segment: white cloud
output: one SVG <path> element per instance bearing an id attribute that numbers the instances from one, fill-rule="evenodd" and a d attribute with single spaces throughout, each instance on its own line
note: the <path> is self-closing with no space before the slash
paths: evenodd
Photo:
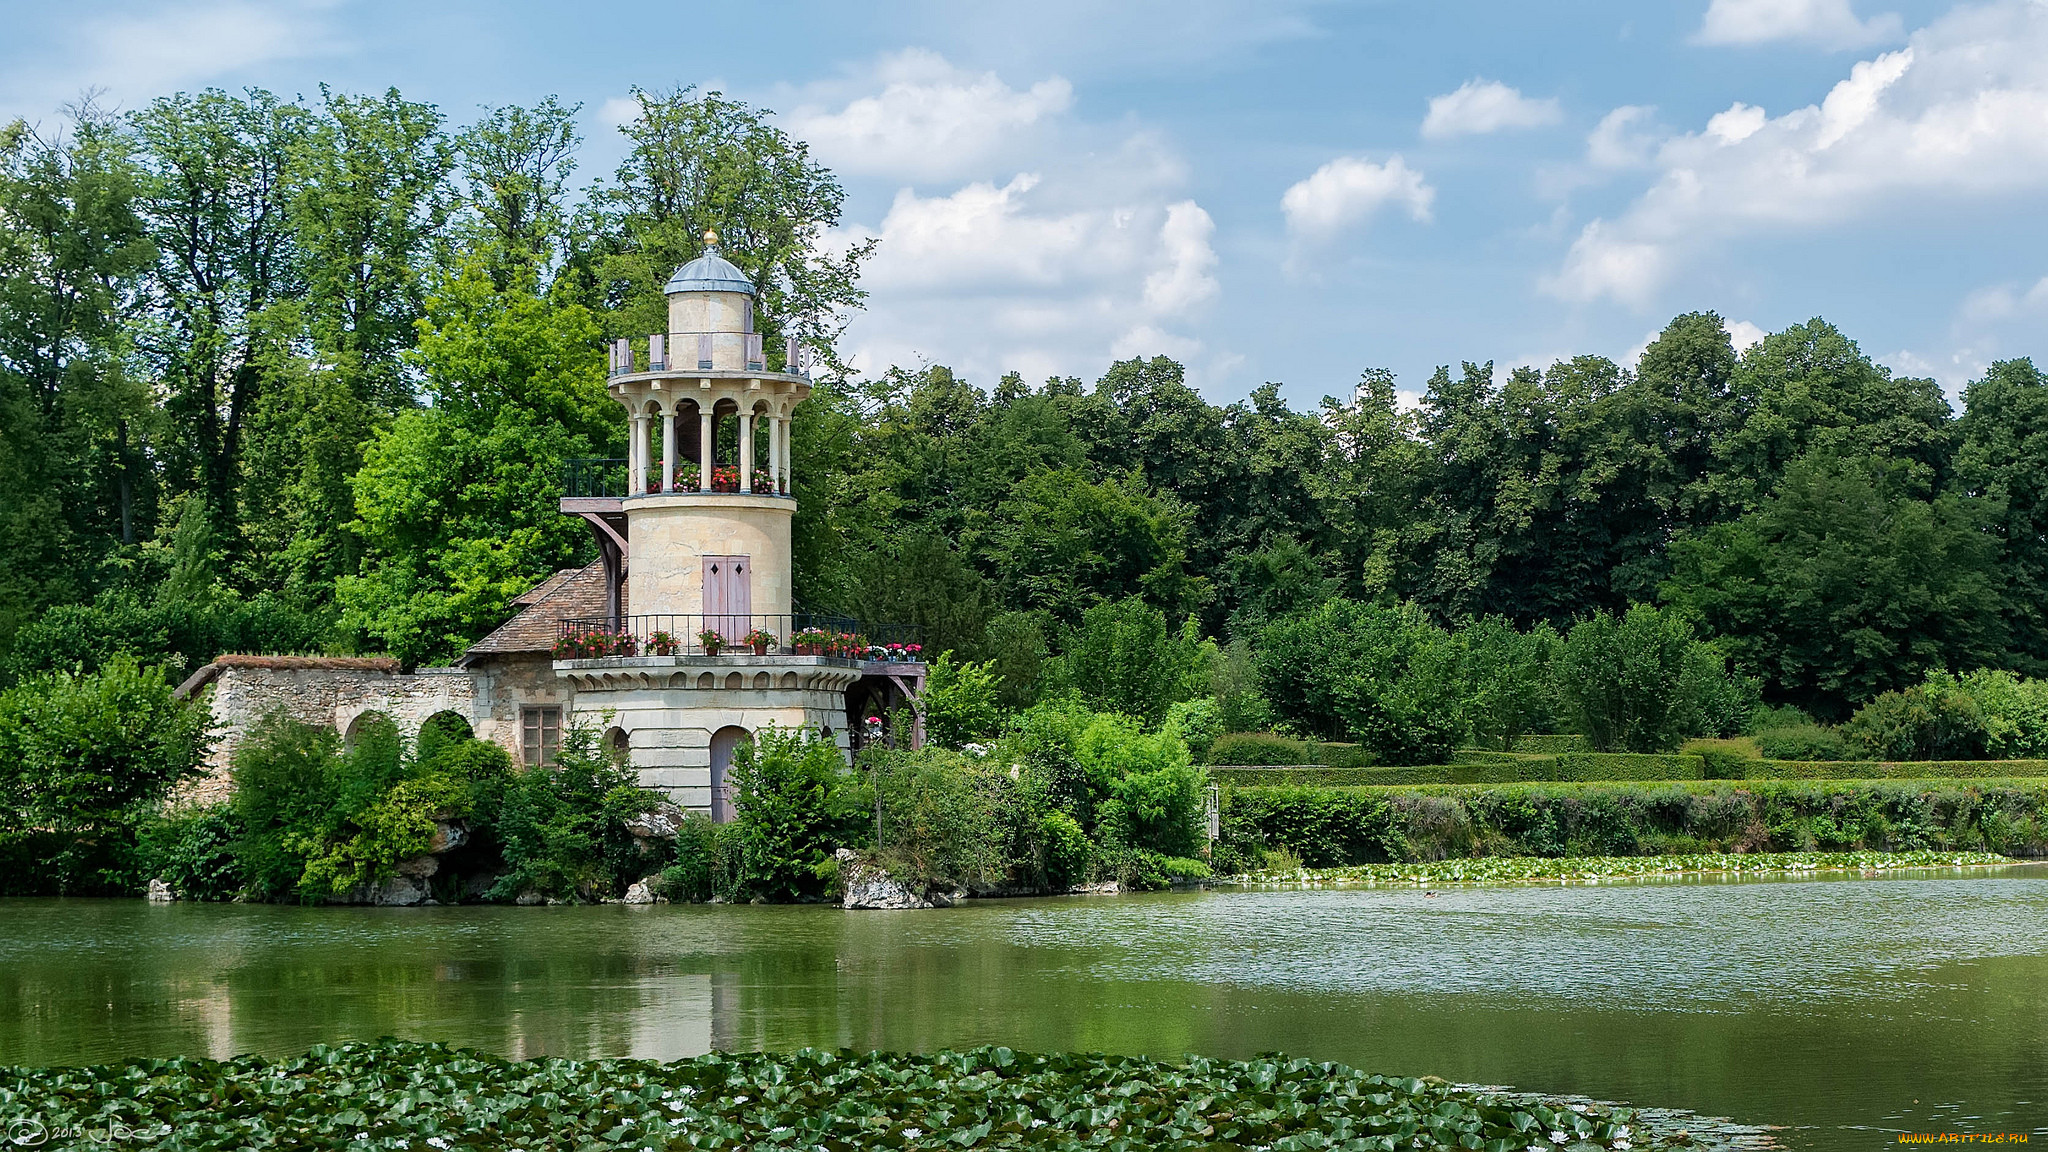
<path id="1" fill-rule="evenodd" d="M 1639 105 L 1623 105 L 1605 115 L 1587 138 L 1587 162 L 1599 168 L 1622 168 L 1638 166 L 1648 162 L 1658 141 L 1653 122 L 1654 107 Z"/>
<path id="2" fill-rule="evenodd" d="M 1420 131 L 1425 138 L 1436 139 L 1469 134 L 1485 134 L 1505 129 L 1539 127 L 1555 123 L 1561 119 L 1561 110 L 1556 99 L 1535 99 L 1524 96 L 1518 89 L 1499 82 L 1473 79 L 1452 92 L 1431 98 Z"/>
<path id="3" fill-rule="evenodd" d="M 2048 191 L 2048 5 L 2023 0 L 1959 9 L 1914 34 L 1908 47 L 1857 63 L 1822 102 L 1775 116 L 1740 102 L 1709 120 L 1704 130 L 1670 137 L 1656 150 L 1654 183 L 1619 216 L 1594 220 L 1585 227 L 1545 289 L 1569 300 L 1609 299 L 1644 307 L 1673 271 L 1700 252 L 1755 233 L 1810 232 L 1836 227 L 1903 203 L 1962 207 L 1987 198 Z"/>
<path id="4" fill-rule="evenodd" d="M 1420 171 L 1410 168 L 1398 153 L 1380 165 L 1357 157 L 1337 157 L 1287 189 L 1280 200 L 1290 230 L 1298 234 L 1330 234 L 1360 222 L 1388 206 L 1405 207 L 1412 220 L 1429 222 L 1435 192 Z"/>
<path id="5" fill-rule="evenodd" d="M 1724 323 L 1724 328 L 1728 333 L 1734 350 L 1739 353 L 1761 342 L 1768 334 L 1763 328 L 1747 320 L 1737 320 Z"/>
<path id="6" fill-rule="evenodd" d="M 322 0 L 256 3 L 251 0 L 202 0 L 155 6 L 136 14 L 80 14 L 66 26 L 63 40 L 32 56 L 33 63 L 16 67 L 1 82 L 0 108 L 11 106 L 32 119 L 92 88 L 107 92 L 106 105 L 133 108 L 163 94 L 232 77 L 271 62 L 340 55 L 348 46 L 335 35 Z"/>
<path id="7" fill-rule="evenodd" d="M 1853 48 L 1897 41 L 1904 32 L 1900 17 L 1892 13 L 1861 20 L 1855 14 L 1850 0 L 1712 0 L 1694 39 L 1699 43 L 1715 45 L 1747 45 L 1778 41 L 1802 41 L 1828 48 Z"/>
<path id="8" fill-rule="evenodd" d="M 993 72 L 974 73 L 956 67 L 937 54 L 921 49 L 908 49 L 883 58 L 867 82 L 881 84 L 881 90 L 835 107 L 806 102 L 782 117 L 792 132 L 810 143 L 814 152 L 829 166 L 841 172 L 883 174 L 897 179 L 930 180 L 977 174 L 986 163 L 1017 150 L 1018 134 L 1042 128 L 1071 109 L 1073 94 L 1071 83 L 1055 74 L 1020 90 L 1009 86 Z"/>

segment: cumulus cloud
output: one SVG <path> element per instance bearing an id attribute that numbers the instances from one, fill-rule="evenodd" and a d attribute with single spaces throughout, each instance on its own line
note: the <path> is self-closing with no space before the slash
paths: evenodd
<path id="1" fill-rule="evenodd" d="M 851 173 L 871 172 L 911 180 L 947 179 L 974 173 L 990 161 L 1016 149 L 1018 134 L 1043 128 L 1069 110 L 1074 97 L 1071 83 L 1055 74 L 1019 90 L 992 73 L 962 70 L 932 51 L 910 49 L 882 58 L 870 80 L 881 88 L 835 107 L 813 103 L 801 104 L 782 118 L 792 132 L 809 142 L 814 152 L 835 170 Z"/>
<path id="2" fill-rule="evenodd" d="M 1499 82 L 1475 79 L 1467 82 L 1454 91 L 1431 98 L 1421 129 L 1424 138 L 1438 139 L 1461 135 L 1490 133 L 1506 129 L 1538 127 L 1556 123 L 1562 118 L 1556 99 L 1536 99 L 1525 96 L 1515 88 Z"/>
<path id="3" fill-rule="evenodd" d="M 1703 130 L 1669 137 L 1655 150 L 1653 184 L 1621 214 L 1588 223 L 1545 288 L 1562 298 L 1647 305 L 1674 269 L 1701 250 L 1747 235 L 1832 228 L 1900 203 L 1963 204 L 1992 197 L 2048 191 L 2048 6 L 2025 0 L 2003 2 L 1955 11 L 1913 35 L 1907 47 L 1856 63 L 1823 101 L 1773 117 L 1761 108 L 1739 102 L 1708 120 Z"/>
<path id="4" fill-rule="evenodd" d="M 1298 234 L 1329 234 L 1362 222 L 1386 207 L 1405 208 L 1412 220 L 1429 222 L 1435 193 L 1420 171 L 1412 168 L 1398 154 L 1379 164 L 1355 157 L 1337 157 L 1287 189 L 1280 200 L 1289 229 Z"/>
<path id="5" fill-rule="evenodd" d="M 1899 40 L 1904 28 L 1897 14 L 1884 14 L 1865 20 L 1856 17 L 1850 0 L 1712 0 L 1694 39 L 1698 43 L 1714 45 L 1749 45 L 1778 41 L 1801 41 L 1833 49 L 1862 47 Z"/>
<path id="6" fill-rule="evenodd" d="M 1762 341 L 1768 334 L 1763 328 L 1747 320 L 1738 320 L 1724 323 L 1724 328 L 1730 336 L 1731 343 L 1736 352 L 1741 352 Z"/>

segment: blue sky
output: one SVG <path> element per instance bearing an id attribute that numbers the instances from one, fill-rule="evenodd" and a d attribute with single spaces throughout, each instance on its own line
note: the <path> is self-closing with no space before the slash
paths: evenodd
<path id="1" fill-rule="evenodd" d="M 464 122 L 480 106 L 557 96 L 584 105 L 583 177 L 609 173 L 620 152 L 614 128 L 629 88 L 699 84 L 771 109 L 840 175 L 849 192 L 845 225 L 828 243 L 881 238 L 865 284 L 873 295 L 844 342 L 860 367 L 945 362 L 986 387 L 1004 370 L 1096 377 L 1114 356 L 1173 354 L 1210 398 L 1228 401 L 1271 379 L 1298 405 L 1349 391 L 1362 368 L 1387 366 L 1411 392 L 1442 362 L 1542 363 L 1581 352 L 1627 357 L 1676 312 L 1716 309 L 1740 339 L 1824 315 L 1896 371 L 1937 377 L 1954 393 L 1992 359 L 2048 352 L 2048 3 L 2026 0 L 1965 4 L 1839 0 L 1685 0 L 1679 3 L 1296 3 L 1289 0 L 1001 4 L 403 3 L 371 0 L 55 5 L 0 1 L 0 114 L 55 124 L 58 107 L 92 86 L 127 109 L 174 89 L 260 85 L 288 95 L 394 86 Z"/>

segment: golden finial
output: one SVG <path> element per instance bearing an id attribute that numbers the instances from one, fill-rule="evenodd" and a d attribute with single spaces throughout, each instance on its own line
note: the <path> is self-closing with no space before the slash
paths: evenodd
<path id="1" fill-rule="evenodd" d="M 708 245 L 716 245 L 719 241 L 719 236 L 715 229 L 707 229 L 703 235 L 704 242 Z"/>

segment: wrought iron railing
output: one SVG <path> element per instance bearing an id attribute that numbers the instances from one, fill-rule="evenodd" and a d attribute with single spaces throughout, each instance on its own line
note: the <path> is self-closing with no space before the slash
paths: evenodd
<path id="1" fill-rule="evenodd" d="M 564 473 L 564 496 L 574 498 L 620 498 L 633 495 L 629 461 L 624 458 L 589 458 L 568 460 Z M 738 465 L 720 464 L 714 466 L 709 492 L 737 494 L 740 490 Z M 698 464 L 686 460 L 676 465 L 674 492 L 693 493 L 700 491 Z M 777 495 L 774 478 L 765 467 L 754 469 L 750 478 L 752 495 Z M 649 467 L 645 495 L 660 494 L 659 465 Z"/>
<path id="2" fill-rule="evenodd" d="M 793 655 L 820 656 L 856 661 L 921 662 L 922 648 L 915 629 L 898 625 L 862 624 L 849 617 L 810 613 L 777 615 L 715 614 L 650 614 L 562 620 L 554 652 L 556 659 L 591 659 L 654 656 Z"/>
<path id="3" fill-rule="evenodd" d="M 629 493 L 629 461 L 625 458 L 586 458 L 568 460 L 565 469 L 563 494 L 568 497 L 580 498 L 623 497 Z"/>
<path id="4" fill-rule="evenodd" d="M 795 336 L 784 338 L 781 362 L 772 367 L 761 332 L 664 332 L 640 338 L 616 338 L 608 343 L 608 377 L 654 372 L 726 371 L 775 372 L 809 377 L 812 368 L 808 351 Z"/>

